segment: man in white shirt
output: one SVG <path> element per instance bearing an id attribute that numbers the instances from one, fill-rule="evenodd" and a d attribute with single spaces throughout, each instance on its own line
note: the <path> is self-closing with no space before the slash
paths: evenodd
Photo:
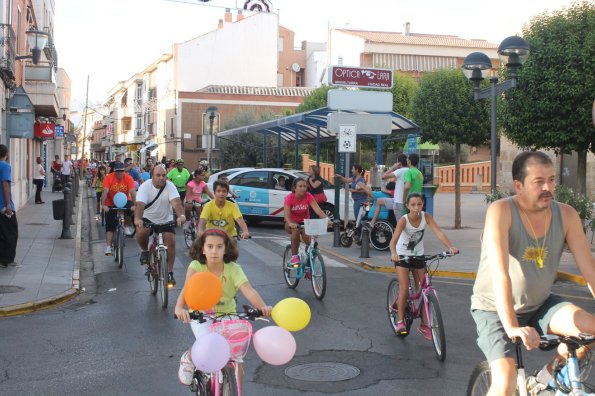
<path id="1" fill-rule="evenodd" d="M 141 184 L 136 195 L 135 224 L 137 228 L 136 239 L 139 246 L 142 250 L 140 258 L 141 265 L 147 265 L 149 257 L 148 246 L 149 236 L 152 229 L 143 227 L 144 222 L 152 223 L 158 225 L 164 225 L 156 230 L 163 233 L 164 244 L 168 247 L 168 287 L 173 287 L 176 283 L 173 274 L 173 270 L 175 259 L 175 226 L 169 223 L 174 221 L 171 208 L 173 207 L 177 216 L 177 225 L 182 226 L 186 220 L 178 191 L 174 184 L 166 179 L 166 170 L 161 166 L 156 166 L 153 171 L 152 178 Z"/>
<path id="2" fill-rule="evenodd" d="M 70 160 L 68 155 L 64 155 L 64 159 L 61 163 L 62 167 L 62 176 L 61 174 L 63 185 L 67 182 L 67 181 L 71 174 L 73 165 L 72 161 Z"/>
<path id="3" fill-rule="evenodd" d="M 403 192 L 404 194 L 404 174 L 408 171 L 407 157 L 403 152 L 397 156 L 397 162 L 388 170 L 383 174 L 382 179 L 384 180 L 394 178 L 395 183 L 395 187 L 393 201 L 393 209 L 397 223 L 404 211 Z"/>

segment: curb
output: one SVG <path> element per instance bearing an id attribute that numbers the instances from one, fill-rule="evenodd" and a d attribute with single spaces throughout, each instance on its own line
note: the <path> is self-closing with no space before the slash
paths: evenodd
<path id="1" fill-rule="evenodd" d="M 383 273 L 394 273 L 394 269 L 392 267 L 375 265 L 363 260 L 358 261 L 323 247 L 319 246 L 319 249 L 326 254 L 333 256 L 353 264 L 367 271 Z M 464 279 L 476 279 L 476 272 L 452 271 L 442 271 L 441 270 L 433 272 L 433 276 L 440 277 Z M 558 271 L 556 280 L 569 281 L 581 286 L 586 286 L 587 283 L 582 276 L 560 271 Z"/>
<path id="2" fill-rule="evenodd" d="M 43 299 L 5 307 L 0 307 L 0 317 L 16 316 L 30 313 L 50 308 L 69 301 L 80 294 L 80 253 L 81 249 L 82 211 L 82 199 L 83 193 L 79 191 L 77 220 L 76 229 L 75 243 L 74 266 L 72 274 L 72 287 L 69 289 L 57 295 Z"/>

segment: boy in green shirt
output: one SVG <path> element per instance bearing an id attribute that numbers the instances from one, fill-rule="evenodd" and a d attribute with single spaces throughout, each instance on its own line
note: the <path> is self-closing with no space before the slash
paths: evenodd
<path id="1" fill-rule="evenodd" d="M 418 193 L 422 194 L 423 180 L 423 175 L 417 167 L 419 162 L 419 155 L 413 152 L 408 159 L 409 169 L 404 175 L 404 189 L 403 202 L 407 202 L 406 201 L 407 196 L 411 193 Z"/>

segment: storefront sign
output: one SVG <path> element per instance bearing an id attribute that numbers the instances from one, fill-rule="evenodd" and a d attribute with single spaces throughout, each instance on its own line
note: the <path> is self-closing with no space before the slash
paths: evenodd
<path id="1" fill-rule="evenodd" d="M 55 125 L 54 131 L 55 133 L 55 138 L 63 138 L 64 136 L 64 126 L 62 125 Z"/>
<path id="2" fill-rule="evenodd" d="M 354 67 L 332 66 L 329 71 L 329 81 L 330 85 L 340 86 L 361 87 L 368 88 L 391 89 L 393 82 L 393 71 L 390 69 L 364 68 Z"/>
<path id="3" fill-rule="evenodd" d="M 54 132 L 55 124 L 51 123 L 35 123 L 34 126 L 34 136 L 38 138 L 44 139 L 54 139 Z"/>

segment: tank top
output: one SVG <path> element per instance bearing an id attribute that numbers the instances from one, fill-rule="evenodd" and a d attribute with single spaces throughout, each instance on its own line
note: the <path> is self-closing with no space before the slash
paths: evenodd
<path id="1" fill-rule="evenodd" d="M 364 192 L 353 192 L 352 194 L 352 198 L 354 201 L 358 201 L 366 200 L 368 195 Z M 364 178 L 360 176 L 356 178 L 354 175 L 352 178 L 351 186 L 352 190 L 356 188 L 357 184 L 362 183 L 366 183 Z"/>
<path id="2" fill-rule="evenodd" d="M 424 255 L 424 246 L 423 239 L 426 227 L 425 212 L 420 212 L 421 220 L 419 226 L 415 227 L 410 223 L 408 215 L 402 216 L 405 218 L 406 224 L 397 242 L 396 249 L 398 255 L 411 256 L 417 256 Z"/>
<path id="3" fill-rule="evenodd" d="M 508 200 L 511 210 L 511 226 L 509 230 L 509 274 L 511 282 L 514 311 L 518 313 L 525 313 L 537 310 L 551 294 L 551 288 L 556 278 L 560 260 L 565 241 L 563 223 L 560 208 L 557 202 L 551 201 L 551 224 L 547 233 L 536 243 L 534 238 L 524 227 L 519 209 L 511 196 Z M 471 308 L 489 311 L 496 311 L 493 288 L 492 277 L 489 267 L 489 261 L 483 241 L 479 267 L 473 291 Z M 545 255 L 541 269 L 537 261 L 536 246 L 543 247 L 545 238 Z"/>

